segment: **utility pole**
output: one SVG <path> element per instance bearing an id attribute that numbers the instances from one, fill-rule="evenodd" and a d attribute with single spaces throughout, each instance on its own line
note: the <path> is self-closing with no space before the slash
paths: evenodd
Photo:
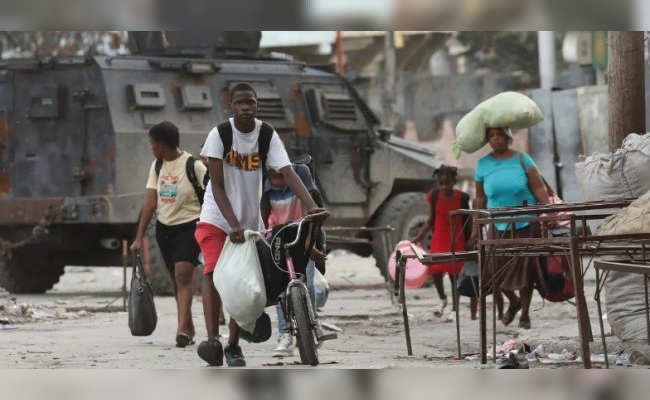
<path id="1" fill-rule="evenodd" d="M 556 56 L 555 31 L 538 31 L 538 55 L 539 61 L 540 83 L 541 88 L 550 90 L 556 85 Z"/>
<path id="2" fill-rule="evenodd" d="M 624 138 L 631 133 L 645 134 L 646 130 L 645 111 L 645 76 L 644 53 L 644 31 L 609 31 L 608 36 L 608 52 L 609 56 L 608 65 L 609 125 L 609 148 L 612 152 L 621 146 Z"/>
<path id="3" fill-rule="evenodd" d="M 556 73 L 557 69 L 556 60 L 556 52 L 555 31 L 539 31 L 537 36 L 538 40 L 538 59 L 540 82 L 540 88 L 550 91 L 556 86 Z M 557 190 L 557 194 L 562 198 L 563 193 L 562 174 L 562 164 L 558 150 L 556 133 L 553 118 L 551 118 L 551 145 L 553 160 L 555 180 L 555 186 Z"/>
<path id="4" fill-rule="evenodd" d="M 395 126 L 394 116 L 395 92 L 395 80 L 396 56 L 394 38 L 394 31 L 386 31 L 385 38 L 385 64 L 384 79 L 383 102 L 384 124 L 388 127 L 394 128 Z"/>

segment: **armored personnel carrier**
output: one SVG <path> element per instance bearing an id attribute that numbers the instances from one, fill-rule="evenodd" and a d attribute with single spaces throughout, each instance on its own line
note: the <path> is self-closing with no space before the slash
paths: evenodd
<path id="1" fill-rule="evenodd" d="M 113 266 L 122 264 L 122 240 L 131 241 L 135 233 L 152 156 L 147 136 L 150 126 L 166 119 L 180 126 L 182 148 L 196 154 L 213 126 L 228 118 L 229 89 L 241 80 L 253 84 L 259 96 L 259 118 L 273 124 L 291 155 L 312 154 L 315 179 L 331 216 L 328 226 L 368 227 L 389 225 L 396 229 L 393 242 L 415 233 L 429 214 L 422 194 L 430 189 L 432 170 L 440 164 L 432 153 L 392 136 L 350 84 L 328 66 L 317 66 L 259 55 L 260 32 L 134 32 L 129 34 L 131 56 L 57 57 L 34 59 L 9 59 L 0 61 L 0 286 L 14 293 L 43 293 L 57 283 L 66 265 Z M 345 248 L 367 257 L 375 252 L 383 274 L 385 267 L 384 251 L 376 233 L 361 232 L 347 239 L 328 241 L 329 248 Z M 148 255 L 154 272 L 161 271 L 162 260 L 152 235 Z M 158 293 L 169 292 L 169 285 L 153 280 Z"/>

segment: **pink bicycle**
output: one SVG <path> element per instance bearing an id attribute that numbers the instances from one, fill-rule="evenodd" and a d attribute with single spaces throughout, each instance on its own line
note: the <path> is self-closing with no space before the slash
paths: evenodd
<path id="1" fill-rule="evenodd" d="M 306 275 L 305 271 L 309 255 L 315 243 L 323 222 L 329 215 L 326 209 L 319 209 L 297 221 L 285 224 L 275 228 L 269 241 L 262 232 L 257 232 L 257 236 L 263 240 L 257 241 L 264 274 L 268 300 L 267 305 L 274 305 L 279 300 L 291 332 L 295 337 L 302 364 L 315 366 L 319 364 L 318 349 L 323 341 L 337 338 L 336 333 L 324 334 L 316 312 L 310 298 L 305 280 Z M 271 262 L 263 262 L 269 258 Z"/>

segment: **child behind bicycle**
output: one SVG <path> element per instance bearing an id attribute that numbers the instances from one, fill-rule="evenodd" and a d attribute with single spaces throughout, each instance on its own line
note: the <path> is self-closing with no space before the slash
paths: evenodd
<path id="1" fill-rule="evenodd" d="M 268 177 L 263 186 L 263 193 L 260 206 L 263 221 L 268 230 L 278 225 L 298 220 L 304 215 L 301 202 L 286 184 L 282 173 L 269 168 Z M 284 316 L 280 302 L 276 306 L 279 333 L 278 344 L 273 353 L 272 357 L 289 357 L 293 355 L 293 339 Z M 312 196 L 318 206 L 323 206 L 308 167 L 303 164 L 294 164 L 293 168 L 296 173 Z M 315 295 L 313 281 L 315 268 L 324 273 L 324 254 L 316 254 L 316 258 L 320 257 L 323 261 L 316 261 L 310 260 L 306 269 L 306 283 L 311 301 L 315 310 Z"/>

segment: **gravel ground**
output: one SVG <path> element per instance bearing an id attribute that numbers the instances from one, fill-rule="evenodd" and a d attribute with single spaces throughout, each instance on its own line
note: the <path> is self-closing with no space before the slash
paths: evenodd
<path id="1" fill-rule="evenodd" d="M 121 295 L 123 272 L 121 267 L 107 268 L 67 267 L 61 282 L 45 295 L 12 295 L 0 293 L 0 368 L 135 368 L 140 369 L 207 368 L 196 354 L 196 346 L 179 349 L 174 346 L 175 324 L 175 303 L 171 297 L 156 297 L 156 303 L 159 319 L 156 331 L 149 337 L 132 337 L 128 329 L 126 312 L 120 310 L 124 301 Z M 408 356 L 401 308 L 392 303 L 372 258 L 363 258 L 344 252 L 333 252 L 328 263 L 327 277 L 332 289 L 327 303 L 320 314 L 322 321 L 341 329 L 337 339 L 326 342 L 319 352 L 321 364 L 318 368 L 330 369 L 355 368 L 409 368 L 466 369 L 497 368 L 493 362 L 481 366 L 478 357 L 478 321 L 469 320 L 469 299 L 461 297 L 460 324 L 462 358 L 457 357 L 456 324 L 433 316 L 432 310 L 437 297 L 432 287 L 412 290 L 406 294 L 413 355 Z M 533 348 L 543 344 L 546 353 L 579 352 L 579 340 L 575 308 L 569 303 L 555 304 L 542 302 L 539 296 L 535 294 L 531 313 L 533 328 L 528 331 L 497 325 L 497 346 L 513 339 L 518 344 L 526 342 Z M 279 359 L 270 357 L 277 338 L 275 334 L 269 341 L 259 344 L 242 344 L 249 368 L 300 368 L 298 352 L 291 358 Z M 596 309 L 593 295 L 595 284 L 593 277 L 587 275 L 585 285 L 595 339 L 591 346 L 593 354 L 602 355 Z M 570 360 L 550 360 L 551 356 L 529 364 L 530 368 L 581 368 L 581 363 Z M 623 344 L 611 335 L 607 337 L 609 354 L 637 350 L 649 355 L 647 346 Z M 197 330 L 197 342 L 202 341 L 205 334 L 200 297 L 196 296 L 193 305 L 193 316 Z M 275 322 L 275 310 L 269 307 L 268 311 Z M 488 320 L 490 345 L 492 320 Z M 488 316 L 493 307 L 488 303 Z M 127 283 L 131 274 L 127 269 Z"/>

